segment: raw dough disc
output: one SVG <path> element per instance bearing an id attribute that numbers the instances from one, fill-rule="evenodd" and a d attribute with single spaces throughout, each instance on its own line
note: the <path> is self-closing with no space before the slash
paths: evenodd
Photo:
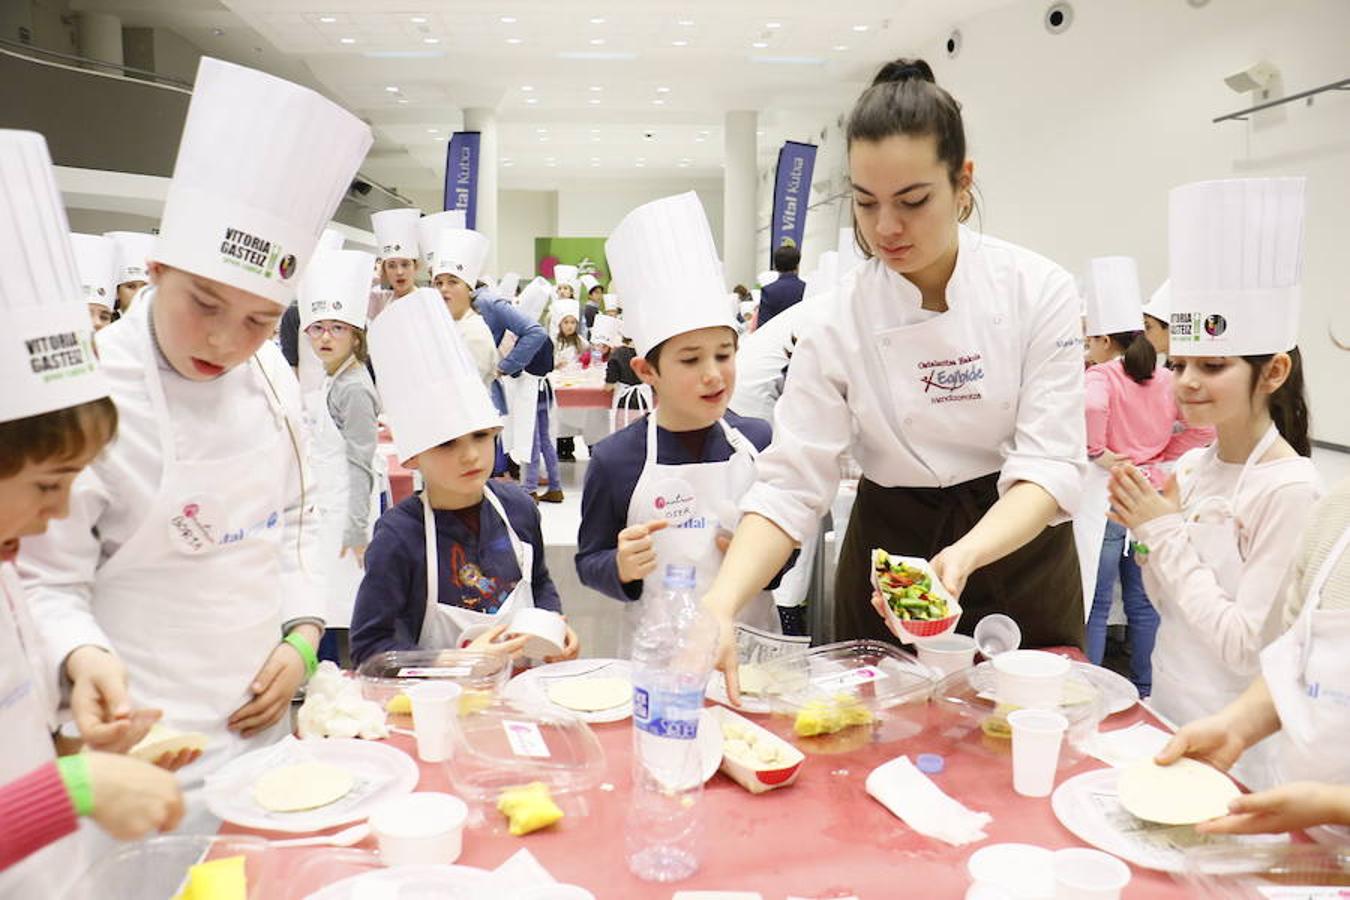
<path id="1" fill-rule="evenodd" d="M 165 754 L 176 754 L 184 750 L 204 751 L 208 741 L 207 735 L 197 732 L 183 733 L 156 722 L 144 738 L 128 751 L 127 755 L 148 762 L 153 762 Z"/>
<path id="2" fill-rule="evenodd" d="M 1159 766 L 1150 759 L 1142 760 L 1122 770 L 1118 780 L 1118 795 L 1122 806 L 1137 818 L 1150 822 L 1172 825 L 1191 825 L 1228 814 L 1229 802 L 1240 794 L 1239 789 L 1227 775 L 1196 760 L 1185 758 L 1169 766 Z"/>
<path id="3" fill-rule="evenodd" d="M 632 700 L 632 683 L 627 679 L 616 677 L 554 679 L 545 689 L 551 703 L 579 712 L 593 712 L 614 708 Z"/>
<path id="4" fill-rule="evenodd" d="M 253 795 L 256 802 L 266 810 L 274 812 L 293 812 L 318 808 L 337 801 L 350 792 L 354 784 L 354 776 L 348 770 L 324 763 L 308 762 L 276 769 L 262 776 L 253 784 Z"/>

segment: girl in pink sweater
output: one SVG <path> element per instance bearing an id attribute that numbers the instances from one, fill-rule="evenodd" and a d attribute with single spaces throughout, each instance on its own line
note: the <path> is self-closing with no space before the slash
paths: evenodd
<path id="1" fill-rule="evenodd" d="M 1139 468 L 1154 486 L 1162 488 L 1174 462 L 1187 450 L 1213 442 L 1213 428 L 1187 429 L 1174 398 L 1171 371 L 1157 365 L 1157 351 L 1142 330 L 1087 337 L 1088 358 L 1094 365 L 1084 374 L 1088 459 L 1108 470 L 1117 463 L 1130 463 Z M 1152 684 L 1151 658 L 1159 617 L 1147 594 L 1133 551 L 1126 548 L 1126 527 L 1116 522 L 1107 522 L 1098 566 L 1096 588 L 1087 625 L 1087 658 L 1100 666 L 1104 655 L 1107 624 L 1117 578 L 1120 582 L 1129 631 L 1131 679 L 1143 697 L 1150 695 Z"/>

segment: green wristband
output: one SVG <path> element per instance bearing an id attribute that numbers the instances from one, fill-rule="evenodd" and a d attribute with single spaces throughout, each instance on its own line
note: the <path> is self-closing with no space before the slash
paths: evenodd
<path id="1" fill-rule="evenodd" d="M 284 642 L 292 646 L 300 655 L 305 665 L 306 679 L 312 677 L 318 666 L 316 651 L 302 635 L 294 631 L 286 635 Z"/>
<path id="2" fill-rule="evenodd" d="M 92 814 L 94 807 L 93 789 L 91 783 L 87 756 L 78 753 L 57 758 L 57 766 L 76 812 L 80 816 L 88 816 Z"/>

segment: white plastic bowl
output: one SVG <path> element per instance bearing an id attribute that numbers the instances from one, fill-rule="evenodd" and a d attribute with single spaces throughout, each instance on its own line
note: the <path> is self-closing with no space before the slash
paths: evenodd
<path id="1" fill-rule="evenodd" d="M 368 820 L 377 840 L 382 860 L 389 866 L 412 865 L 450 865 L 461 856 L 463 833 L 469 810 L 463 800 L 450 794 L 435 792 L 416 792 L 394 799 L 378 808 Z"/>
<path id="2" fill-rule="evenodd" d="M 1062 703 L 1064 684 L 1072 667 L 1070 659 L 1049 652 L 1033 650 L 1014 650 L 998 654 L 992 661 L 996 676 L 996 695 L 999 702 L 1021 708 L 1056 708 Z"/>

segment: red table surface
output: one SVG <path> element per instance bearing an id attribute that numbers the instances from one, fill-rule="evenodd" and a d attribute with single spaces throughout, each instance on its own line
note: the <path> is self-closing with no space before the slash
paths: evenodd
<path id="1" fill-rule="evenodd" d="M 555 401 L 559 408 L 593 408 L 608 409 L 612 402 L 612 394 L 603 388 L 597 387 L 554 387 Z"/>
<path id="2" fill-rule="evenodd" d="M 930 727 L 914 738 L 833 754 L 810 754 L 795 785 L 753 796 L 719 772 L 707 785 L 701 808 L 704 824 L 702 866 L 695 876 L 676 885 L 647 884 L 633 877 L 625 867 L 623 835 L 631 766 L 631 721 L 593 727 L 606 754 L 605 782 L 614 788 L 592 790 L 584 796 L 590 814 L 566 818 L 554 828 L 519 838 L 509 837 L 501 827 L 473 829 L 466 833 L 460 864 L 494 869 L 521 848 L 528 848 L 557 880 L 586 887 L 600 898 L 670 898 L 675 890 L 754 890 L 771 900 L 787 897 L 961 898 L 969 885 L 965 861 L 977 848 L 999 842 L 1031 843 L 1055 849 L 1083 845 L 1055 819 L 1049 799 L 1024 798 L 1012 792 L 1010 760 L 964 744 L 959 746 Z M 932 779 L 941 789 L 971 808 L 993 815 L 986 841 L 957 848 L 913 832 L 865 792 L 864 781 L 871 769 L 901 754 L 915 755 L 934 751 L 946 756 L 946 770 Z M 1185 897 L 1186 891 L 1167 874 L 1132 867 L 1133 879 L 1123 895 L 1129 899 Z M 453 792 L 443 765 L 419 763 L 422 775 L 418 790 Z M 1161 724 L 1139 706 L 1104 723 L 1112 729 L 1143 720 Z M 1060 772 L 1056 783 L 1102 765 L 1089 757 Z M 298 849 L 282 854 L 283 874 L 315 851 Z M 787 718 L 756 716 L 754 720 L 786 735 L 791 723 Z M 396 734 L 388 742 L 415 757 L 414 739 Z M 257 833 L 226 824 L 221 834 Z M 918 713 L 931 719 L 942 714 L 931 706 Z M 319 885 L 292 885 L 309 892 Z M 375 849 L 373 837 L 359 847 Z"/>

